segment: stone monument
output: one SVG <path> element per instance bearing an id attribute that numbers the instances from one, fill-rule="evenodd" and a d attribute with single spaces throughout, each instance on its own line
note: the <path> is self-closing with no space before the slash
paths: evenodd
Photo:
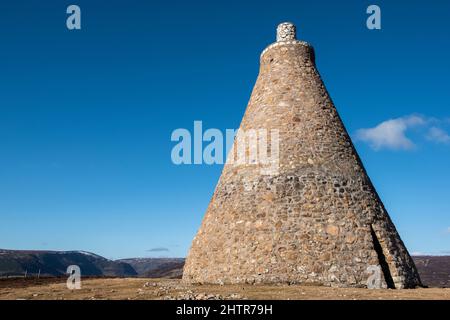
<path id="1" fill-rule="evenodd" d="M 266 48 L 260 56 L 260 72 L 238 132 L 253 129 L 277 130 L 279 134 L 279 156 L 277 174 L 263 174 L 257 164 L 237 164 L 230 160 L 234 153 L 229 156 L 198 232 L 194 239 L 184 267 L 183 281 L 191 283 L 302 283 L 342 287 L 367 287 L 370 280 L 379 278 L 380 287 L 399 288 L 411 288 L 422 285 L 416 267 L 371 182 L 316 68 L 313 46 L 296 39 L 296 27 L 291 23 L 281 23 L 277 29 L 277 41 Z"/>

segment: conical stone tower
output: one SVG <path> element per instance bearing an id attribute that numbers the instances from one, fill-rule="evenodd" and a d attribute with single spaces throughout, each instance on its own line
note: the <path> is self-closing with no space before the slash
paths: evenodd
<path id="1" fill-rule="evenodd" d="M 421 285 L 415 265 L 387 213 L 368 176 L 316 68 L 313 48 L 307 43 L 296 40 L 295 25 L 283 22 L 277 28 L 277 41 L 262 52 L 260 59 L 260 71 L 238 134 L 262 129 L 268 132 L 268 150 L 278 151 L 277 159 L 270 161 L 278 170 L 268 172 L 261 169 L 268 164 L 255 161 L 240 164 L 233 160 L 239 148 L 230 153 L 198 233 L 194 239 L 184 267 L 183 281 L 193 283 L 307 283 L 346 287 L 366 287 L 370 281 L 392 288 L 409 288 Z"/>

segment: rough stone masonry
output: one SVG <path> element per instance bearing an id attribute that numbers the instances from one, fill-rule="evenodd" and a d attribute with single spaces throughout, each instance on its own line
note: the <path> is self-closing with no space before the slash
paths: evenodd
<path id="1" fill-rule="evenodd" d="M 279 130 L 279 169 L 276 175 L 262 175 L 258 165 L 226 163 L 197 235 L 194 239 L 184 267 L 183 281 L 191 283 L 303 283 L 343 287 L 366 287 L 370 276 L 369 269 L 374 266 L 380 270 L 382 286 L 392 288 L 410 288 L 422 285 L 415 266 L 370 180 L 315 66 L 314 50 L 308 43 L 297 40 L 295 25 L 283 22 L 277 29 L 277 41 L 264 50 L 260 58 L 260 72 L 239 130 L 258 129 Z"/>

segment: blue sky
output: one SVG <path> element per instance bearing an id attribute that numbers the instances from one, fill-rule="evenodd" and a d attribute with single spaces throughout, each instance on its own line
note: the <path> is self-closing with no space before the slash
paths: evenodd
<path id="1" fill-rule="evenodd" d="M 203 216 L 221 171 L 221 165 L 175 166 L 171 160 L 171 132 L 177 128 L 192 129 L 194 120 L 202 120 L 204 128 L 238 128 L 257 75 L 261 50 L 275 40 L 276 24 L 290 20 L 297 25 L 298 37 L 315 46 L 317 66 L 364 163 L 367 170 L 410 252 L 441 254 L 450 253 L 450 137 L 449 73 L 450 69 L 450 2 L 446 1 L 293 1 L 151 1 L 55 1 L 0 1 L 0 194 L 0 248 L 21 249 L 85 250 L 111 258 L 158 256 L 185 256 Z M 82 12 L 82 30 L 70 31 L 66 28 L 66 7 L 71 4 L 79 5 Z M 379 4 L 382 14 L 382 30 L 366 29 L 366 7 L 371 4 Z"/>

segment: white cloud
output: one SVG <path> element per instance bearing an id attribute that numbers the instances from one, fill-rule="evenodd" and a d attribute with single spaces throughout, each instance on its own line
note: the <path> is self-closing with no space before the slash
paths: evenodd
<path id="1" fill-rule="evenodd" d="M 449 144 L 450 142 L 450 137 L 447 133 L 447 132 L 437 127 L 431 127 L 428 131 L 427 138 L 428 140 L 433 141 L 439 143 Z"/>
<path id="2" fill-rule="evenodd" d="M 168 248 L 164 247 L 154 247 L 156 248 L 152 248 L 146 251 L 150 252 L 166 252 L 171 251 Z"/>
<path id="3" fill-rule="evenodd" d="M 356 139 L 367 143 L 375 150 L 379 150 L 383 148 L 397 150 L 406 150 L 413 149 L 415 145 L 406 135 L 407 130 L 413 127 L 425 124 L 427 121 L 423 116 L 411 115 L 410 116 L 402 117 L 385 121 L 372 128 L 366 128 L 357 130 L 356 135 Z"/>

